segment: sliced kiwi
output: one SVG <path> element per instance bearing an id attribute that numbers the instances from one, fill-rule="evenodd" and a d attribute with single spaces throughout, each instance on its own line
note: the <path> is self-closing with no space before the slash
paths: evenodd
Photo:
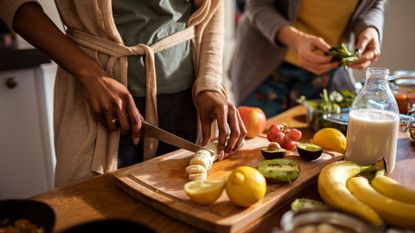
<path id="1" fill-rule="evenodd" d="M 260 162 L 258 166 L 258 170 L 269 182 L 276 181 L 289 182 L 294 180 L 299 176 L 300 170 L 298 164 L 294 161 L 286 159 L 273 159 L 271 160 L 265 160 Z"/>
<path id="2" fill-rule="evenodd" d="M 310 143 L 297 143 L 297 150 L 300 156 L 303 160 L 310 161 L 314 160 L 320 157 L 323 151 L 323 150 L 320 146 Z"/>

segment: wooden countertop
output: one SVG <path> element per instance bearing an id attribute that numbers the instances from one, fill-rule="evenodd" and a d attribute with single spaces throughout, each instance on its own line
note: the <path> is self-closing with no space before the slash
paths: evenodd
<path id="1" fill-rule="evenodd" d="M 149 226 L 158 232 L 200 232 L 200 230 L 184 223 L 176 220 L 158 211 L 151 208 L 122 192 L 115 184 L 112 174 L 105 174 L 70 186 L 56 189 L 49 192 L 38 195 L 32 198 L 49 204 L 54 210 L 56 214 L 56 220 L 55 231 L 60 231 L 68 227 L 80 224 L 88 221 L 107 218 L 118 218 L 127 219 L 139 222 Z M 407 137 L 405 133 L 400 133 L 398 144 L 397 160 L 395 170 L 390 176 L 404 185 L 415 189 L 415 146 Z M 285 122 L 290 127 L 295 127 L 301 129 L 305 139 L 310 138 L 313 133 L 307 126 L 305 119 L 305 108 L 301 106 L 297 106 L 277 116 L 270 119 L 268 124 L 277 122 L 281 123 Z M 251 224 L 244 230 L 247 232 L 270 232 L 274 227 L 278 227 L 282 215 L 288 208 L 288 204 L 275 211 L 272 211 Z M 315 184 L 301 196 L 304 197 L 319 198 Z"/>

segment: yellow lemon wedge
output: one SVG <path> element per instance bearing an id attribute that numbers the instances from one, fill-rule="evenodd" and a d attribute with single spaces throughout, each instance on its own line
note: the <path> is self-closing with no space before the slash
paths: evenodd
<path id="1" fill-rule="evenodd" d="M 325 149 L 342 153 L 345 151 L 346 147 L 346 138 L 343 134 L 343 133 L 338 130 L 334 128 L 322 128 L 324 129 L 320 129 L 317 133 L 315 133 L 311 142 Z"/>
<path id="2" fill-rule="evenodd" d="M 196 180 L 188 182 L 184 185 L 184 189 L 188 197 L 193 201 L 199 204 L 204 205 L 208 205 L 214 202 L 219 198 L 223 191 L 225 182 L 224 180 L 211 180 L 208 179 L 204 180 Z"/>
<path id="3" fill-rule="evenodd" d="M 247 166 L 242 166 L 233 170 L 226 181 L 225 188 L 227 194 L 232 203 L 242 207 L 247 207 L 252 205 L 263 198 L 266 192 L 266 181 L 264 177 L 257 169 Z"/>

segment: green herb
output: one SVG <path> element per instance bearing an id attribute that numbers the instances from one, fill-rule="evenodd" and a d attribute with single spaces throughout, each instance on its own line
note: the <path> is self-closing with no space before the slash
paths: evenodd
<path id="1" fill-rule="evenodd" d="M 339 61 L 341 67 L 347 67 L 352 63 L 357 60 L 361 53 L 360 51 L 356 51 L 352 52 L 348 50 L 347 46 L 343 43 L 340 45 L 338 45 L 331 48 L 328 51 L 324 52 L 324 55 L 329 56 L 333 56 L 332 61 Z"/>

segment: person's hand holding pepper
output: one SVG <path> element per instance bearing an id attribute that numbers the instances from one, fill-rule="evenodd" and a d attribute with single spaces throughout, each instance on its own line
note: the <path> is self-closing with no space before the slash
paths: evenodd
<path id="1" fill-rule="evenodd" d="M 299 63 L 300 67 L 313 73 L 317 75 L 321 75 L 338 66 L 340 64 L 337 62 L 332 62 L 332 56 L 324 56 L 323 52 L 328 50 L 331 46 L 321 38 L 319 37 L 302 32 L 292 26 L 283 26 L 278 32 L 276 36 L 276 40 L 297 52 L 299 59 Z M 316 52 L 320 50 L 320 53 Z"/>
<path id="2" fill-rule="evenodd" d="M 360 51 L 362 54 L 359 58 L 350 65 L 351 68 L 360 69 L 364 69 L 366 68 L 376 61 L 380 55 L 380 50 L 379 35 L 376 29 L 372 27 L 369 27 L 359 33 L 356 44 L 355 49 Z"/>

